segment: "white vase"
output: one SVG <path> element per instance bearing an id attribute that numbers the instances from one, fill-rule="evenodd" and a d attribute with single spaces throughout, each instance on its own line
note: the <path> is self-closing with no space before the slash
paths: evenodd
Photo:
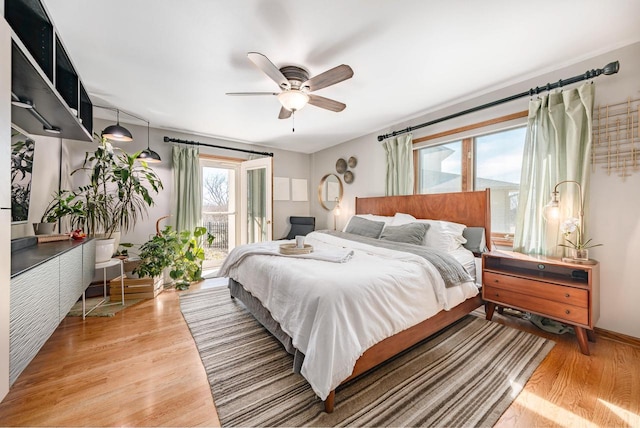
<path id="1" fill-rule="evenodd" d="M 589 260 L 589 254 L 588 249 L 573 249 L 573 258 L 577 260 Z"/>
<path id="2" fill-rule="evenodd" d="M 42 235 L 53 234 L 56 224 L 57 223 L 49 223 L 46 222 L 42 223 L 32 223 L 35 235 Z"/>
<path id="3" fill-rule="evenodd" d="M 106 239 L 98 238 L 96 241 L 96 247 L 95 251 L 96 257 L 96 263 L 106 262 L 111 259 L 115 251 L 115 238 L 110 238 Z"/>

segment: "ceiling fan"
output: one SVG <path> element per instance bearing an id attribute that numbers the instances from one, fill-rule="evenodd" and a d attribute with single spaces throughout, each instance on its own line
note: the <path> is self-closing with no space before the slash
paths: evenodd
<path id="1" fill-rule="evenodd" d="M 310 93 L 335 84 L 353 77 L 353 70 L 348 65 L 342 64 L 311 78 L 307 70 L 296 66 L 286 66 L 279 68 L 272 63 L 266 56 L 257 52 L 248 52 L 248 57 L 252 62 L 279 86 L 282 92 L 231 92 L 226 95 L 239 96 L 272 95 L 277 96 L 282 106 L 279 115 L 279 119 L 287 119 L 295 112 L 304 107 L 307 103 L 330 111 L 339 112 L 346 108 L 346 104 Z"/>

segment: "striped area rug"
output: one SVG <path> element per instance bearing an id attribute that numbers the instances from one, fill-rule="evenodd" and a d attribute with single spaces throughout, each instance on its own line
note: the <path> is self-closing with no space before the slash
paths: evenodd
<path id="1" fill-rule="evenodd" d="M 194 338 L 208 377 L 222 426 L 492 426 L 512 402 L 538 365 L 554 346 L 554 342 L 470 315 L 436 335 L 337 390 L 335 411 L 331 414 L 324 413 L 323 403 L 315 395 L 303 377 L 292 372 L 293 357 L 247 312 L 241 302 L 230 298 L 227 287 L 219 287 L 180 295 L 181 310 Z"/>

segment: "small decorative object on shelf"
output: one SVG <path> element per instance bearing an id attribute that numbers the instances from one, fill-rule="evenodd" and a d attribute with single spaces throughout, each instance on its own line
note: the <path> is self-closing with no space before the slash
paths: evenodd
<path id="1" fill-rule="evenodd" d="M 563 261 L 567 262 L 582 263 L 589 263 L 589 254 L 588 249 L 594 247 L 603 245 L 601 244 L 591 244 L 592 239 L 585 240 L 581 226 L 581 222 L 579 218 L 571 217 L 566 220 L 561 224 L 560 229 L 568 244 L 558 244 L 560 246 L 571 249 L 572 257 L 564 257 Z M 575 232 L 575 239 L 572 240 L 568 238 Z"/>

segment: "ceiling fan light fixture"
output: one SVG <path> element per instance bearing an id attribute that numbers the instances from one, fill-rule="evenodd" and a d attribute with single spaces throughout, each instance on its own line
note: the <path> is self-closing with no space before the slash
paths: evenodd
<path id="1" fill-rule="evenodd" d="M 279 101 L 286 110 L 293 111 L 297 111 L 303 108 L 307 104 L 309 100 L 309 96 L 305 93 L 299 90 L 292 89 L 292 90 L 282 92 L 277 96 Z"/>

